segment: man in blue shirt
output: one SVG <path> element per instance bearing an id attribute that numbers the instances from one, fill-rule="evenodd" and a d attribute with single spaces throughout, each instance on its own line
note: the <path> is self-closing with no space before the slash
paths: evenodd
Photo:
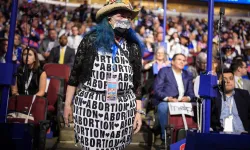
<path id="1" fill-rule="evenodd" d="M 223 131 L 227 133 L 230 133 L 239 134 L 243 132 L 247 132 L 250 133 L 250 96 L 248 92 L 248 91 L 236 88 L 235 87 L 235 80 L 234 75 L 232 71 L 227 69 L 223 72 L 225 83 L 225 94 L 226 100 L 224 100 L 223 95 L 221 91 L 218 91 L 217 97 L 213 102 L 212 108 L 211 127 L 216 131 Z M 220 75 L 220 82 L 222 78 Z"/>

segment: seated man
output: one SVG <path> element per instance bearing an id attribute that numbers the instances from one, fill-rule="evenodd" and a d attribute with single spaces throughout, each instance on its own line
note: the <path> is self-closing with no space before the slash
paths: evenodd
<path id="1" fill-rule="evenodd" d="M 173 56 L 172 63 L 172 67 L 168 67 L 162 68 L 159 72 L 157 76 L 154 85 L 155 99 L 155 105 L 157 105 L 158 116 L 161 128 L 161 138 L 164 142 L 165 137 L 164 136 L 165 127 L 167 124 L 168 102 L 189 102 L 194 96 L 193 85 L 192 81 L 193 79 L 192 75 L 188 71 L 184 70 L 183 69 L 186 63 L 186 56 L 182 54 L 176 54 Z"/>
<path id="2" fill-rule="evenodd" d="M 211 127 L 216 131 L 222 131 L 234 133 L 239 133 L 246 132 L 246 130 L 249 134 L 250 128 L 250 124 L 249 126 L 250 120 L 250 96 L 247 90 L 244 90 L 235 88 L 235 80 L 233 72 L 228 69 L 223 72 L 225 83 L 225 94 L 226 100 L 224 101 L 223 95 L 221 91 L 218 91 L 217 97 L 212 103 Z M 222 78 L 220 75 L 220 82 Z"/>
<path id="3" fill-rule="evenodd" d="M 53 63 L 66 64 L 70 66 L 72 68 L 74 62 L 75 56 L 75 50 L 71 48 L 68 46 L 67 45 L 68 42 L 67 37 L 66 35 L 62 35 L 59 39 L 59 43 L 60 45 L 56 47 L 52 48 L 48 61 L 49 63 Z"/>

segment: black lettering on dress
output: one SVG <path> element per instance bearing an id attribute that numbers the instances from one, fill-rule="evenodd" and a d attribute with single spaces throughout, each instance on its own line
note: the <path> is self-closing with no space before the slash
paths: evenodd
<path id="1" fill-rule="evenodd" d="M 124 80 L 122 81 L 128 81 L 128 74 L 124 74 Z"/>
<path id="2" fill-rule="evenodd" d="M 103 81 L 99 80 L 98 81 L 98 88 L 100 89 L 104 88 L 103 85 Z"/>
<path id="3" fill-rule="evenodd" d="M 90 92 L 89 95 L 89 99 L 93 99 L 94 93 L 95 92 Z"/>
<path id="4" fill-rule="evenodd" d="M 82 117 L 80 116 L 78 116 L 78 122 L 80 126 L 82 123 Z"/>
<path id="5" fill-rule="evenodd" d="M 105 72 L 100 72 L 100 80 L 105 80 Z"/>
<path id="6" fill-rule="evenodd" d="M 120 112 L 116 113 L 116 119 L 114 120 L 120 120 L 120 113 L 118 113 Z"/>
<path id="7" fill-rule="evenodd" d="M 104 104 L 101 102 L 99 102 L 98 105 L 98 109 L 99 111 L 103 111 L 104 109 Z"/>
<path id="8" fill-rule="evenodd" d="M 111 64 L 107 64 L 107 71 L 111 71 L 112 67 L 112 65 Z"/>
<path id="9" fill-rule="evenodd" d="M 115 113 L 110 113 L 110 121 L 114 121 L 115 119 Z"/>
<path id="10" fill-rule="evenodd" d="M 85 135 L 84 132 L 84 128 L 85 127 L 81 126 L 81 135 Z"/>
<path id="11" fill-rule="evenodd" d="M 76 130 L 79 135 L 80 131 L 80 126 L 78 125 L 77 124 L 76 129 Z"/>
<path id="12" fill-rule="evenodd" d="M 125 64 L 125 58 L 123 57 L 121 57 L 121 64 Z"/>
<path id="13" fill-rule="evenodd" d="M 88 137 L 85 137 L 85 146 L 89 146 Z"/>
<path id="14" fill-rule="evenodd" d="M 104 120 L 109 120 L 109 114 L 107 113 L 105 113 L 104 118 Z"/>
<path id="15" fill-rule="evenodd" d="M 101 139 L 96 139 L 96 147 L 101 147 L 99 148 L 103 147 L 101 145 Z"/>
<path id="16" fill-rule="evenodd" d="M 92 109 L 97 109 L 97 101 L 92 101 Z"/>
<path id="17" fill-rule="evenodd" d="M 83 126 L 87 126 L 88 124 L 88 119 L 87 118 L 83 118 Z M 90 117 L 89 119 L 91 119 Z"/>
<path id="18" fill-rule="evenodd" d="M 119 72 L 124 72 L 123 67 L 123 65 L 118 65 L 119 67 Z"/>
<path id="19" fill-rule="evenodd" d="M 95 139 L 91 138 L 90 139 L 90 147 L 95 147 Z"/>
<path id="20" fill-rule="evenodd" d="M 118 77 L 118 81 L 123 81 L 123 74 L 121 73 L 119 73 Z"/>
<path id="21" fill-rule="evenodd" d="M 120 61 L 119 57 L 115 57 L 115 63 L 120 63 Z"/>
<path id="22" fill-rule="evenodd" d="M 109 143 L 109 147 L 113 147 L 113 140 L 110 140 Z"/>
<path id="23" fill-rule="evenodd" d="M 97 80 L 92 78 L 92 84 L 93 88 L 96 88 L 97 86 Z"/>
<path id="24" fill-rule="evenodd" d="M 76 114 L 78 114 L 78 106 L 76 105 L 74 105 L 73 110 L 74 108 L 73 112 Z"/>
<path id="25" fill-rule="evenodd" d="M 125 112 L 121 112 L 121 120 L 125 120 L 126 118 L 126 113 Z"/>
<path id="26" fill-rule="evenodd" d="M 109 112 L 109 104 L 107 103 L 105 103 L 105 111 L 108 112 Z"/>
<path id="27" fill-rule="evenodd" d="M 102 63 L 100 67 L 100 71 L 105 71 L 105 64 Z"/>
<path id="28" fill-rule="evenodd" d="M 101 57 L 101 62 L 105 63 L 105 56 L 103 55 L 99 56 Z"/>
<path id="29" fill-rule="evenodd" d="M 89 119 L 89 126 L 87 127 L 94 127 L 94 120 L 93 119 Z"/>

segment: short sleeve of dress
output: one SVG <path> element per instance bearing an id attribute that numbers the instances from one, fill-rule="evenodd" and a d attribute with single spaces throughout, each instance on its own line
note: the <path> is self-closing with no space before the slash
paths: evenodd
<path id="1" fill-rule="evenodd" d="M 68 84 L 69 85 L 77 87 L 79 83 L 79 78 L 82 72 L 82 68 L 83 62 L 87 48 L 86 50 L 86 38 L 83 38 L 81 42 L 78 47 L 77 52 L 75 56 L 74 64 L 72 69 L 71 72 L 69 79 Z"/>

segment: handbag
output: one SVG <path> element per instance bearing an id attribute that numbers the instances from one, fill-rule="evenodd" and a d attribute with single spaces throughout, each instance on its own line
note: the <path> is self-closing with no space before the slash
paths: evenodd
<path id="1" fill-rule="evenodd" d="M 36 98 L 36 95 L 34 95 L 32 101 L 31 105 L 29 109 L 28 113 L 22 112 L 16 112 L 16 111 L 8 113 L 7 116 L 7 118 L 20 119 L 25 119 L 25 122 L 23 123 L 28 123 L 28 120 L 34 121 L 34 117 L 31 115 L 30 114 L 33 104 Z M 15 104 L 15 108 L 16 106 L 17 104 Z M 17 103 L 17 99 L 16 102 Z"/>

